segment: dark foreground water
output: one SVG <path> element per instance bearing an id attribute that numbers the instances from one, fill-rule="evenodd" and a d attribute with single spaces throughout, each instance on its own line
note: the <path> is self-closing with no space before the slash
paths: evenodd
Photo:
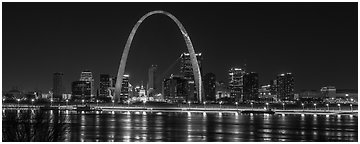
<path id="1" fill-rule="evenodd" d="M 226 141 L 358 141 L 358 120 L 357 116 L 343 115 L 288 115 L 248 114 L 206 113 L 170 113 L 116 112 L 108 112 L 79 114 L 70 112 L 64 115 L 71 125 L 67 130 L 65 137 L 65 141 L 70 141 L 74 142 L 81 141 L 127 141 L 131 142 L 136 141 L 174 141 L 178 142 L 219 141 L 221 142 Z"/>

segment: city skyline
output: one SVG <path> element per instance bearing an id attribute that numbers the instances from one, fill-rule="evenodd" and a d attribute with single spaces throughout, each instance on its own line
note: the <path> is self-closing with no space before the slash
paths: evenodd
<path id="1" fill-rule="evenodd" d="M 196 53 L 203 53 L 202 74 L 214 73 L 218 80 L 227 81 L 227 71 L 232 67 L 241 67 L 246 63 L 248 71 L 258 73 L 260 85 L 267 84 L 280 73 L 291 72 L 295 74 L 296 83 L 295 90 L 308 89 L 319 89 L 324 86 L 332 85 L 342 89 L 357 89 L 357 52 L 356 27 L 356 18 L 353 11 L 357 10 L 356 4 L 352 3 L 330 4 L 309 3 L 297 4 L 283 3 L 279 4 L 261 3 L 241 3 L 219 4 L 216 11 L 212 11 L 216 4 L 206 3 L 183 3 L 179 4 L 169 3 L 144 3 L 138 4 L 130 3 L 94 4 L 88 3 L 84 4 L 78 3 L 67 4 L 31 3 L 4 3 L 4 14 L 3 75 L 3 90 L 10 90 L 14 85 L 23 90 L 31 90 L 35 89 L 48 90 L 52 88 L 52 74 L 56 72 L 62 72 L 66 91 L 69 92 L 71 82 L 77 80 L 81 71 L 88 69 L 92 71 L 95 79 L 95 89 L 99 88 L 100 74 L 109 74 L 115 76 L 128 33 L 135 22 L 144 13 L 164 7 L 166 11 L 174 14 L 183 23 L 192 39 Z M 154 16 L 148 20 L 140 27 L 140 31 L 136 34 L 125 73 L 130 74 L 130 83 L 139 83 L 147 80 L 147 70 L 150 65 L 154 64 L 158 65 L 160 74 L 183 52 L 187 52 L 180 33 L 173 22 L 164 16 Z M 35 21 L 29 22 L 27 16 L 32 17 Z M 21 21 L 28 21 L 29 25 L 23 25 Z M 202 11 L 194 13 L 201 5 Z M 240 12 L 245 14 L 237 20 Z M 189 6 L 186 11 L 180 6 Z M 273 10 L 266 13 L 261 12 L 269 9 Z M 256 13 L 248 13 L 255 11 L 251 8 L 257 8 Z M 340 45 L 345 47 L 336 50 Z M 283 14 L 281 10 L 288 10 Z M 315 76 L 319 80 L 312 80 Z M 33 38 L 26 34 L 31 33 Z M 261 24 L 268 21 L 267 25 Z M 91 29 L 95 26 L 99 29 Z M 97 10 L 93 11 L 94 6 Z"/>

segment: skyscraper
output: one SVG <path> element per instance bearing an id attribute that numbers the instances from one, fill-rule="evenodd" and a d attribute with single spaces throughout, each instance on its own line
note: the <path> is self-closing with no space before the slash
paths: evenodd
<path id="1" fill-rule="evenodd" d="M 246 73 L 243 77 L 243 100 L 246 101 L 254 101 L 258 100 L 259 90 L 259 81 L 258 74 L 254 72 L 249 72 L 251 73 Z"/>
<path id="2" fill-rule="evenodd" d="M 109 96 L 110 92 L 109 94 L 109 89 L 111 86 L 111 78 L 109 74 L 100 74 L 100 82 L 99 97 L 103 98 Z"/>
<path id="3" fill-rule="evenodd" d="M 130 98 L 129 95 L 129 77 L 131 76 L 127 75 L 123 75 L 123 79 L 122 84 L 120 96 L 120 101 L 124 103 Z"/>
<path id="4" fill-rule="evenodd" d="M 277 95 L 278 99 L 282 101 L 293 100 L 294 94 L 294 75 L 291 73 L 284 73 L 277 75 L 277 81 L 276 79 L 277 85 Z"/>
<path id="5" fill-rule="evenodd" d="M 80 102 L 80 101 L 85 100 L 87 102 L 91 101 L 91 82 L 89 81 L 76 81 L 72 82 L 72 100 Z"/>
<path id="6" fill-rule="evenodd" d="M 182 76 L 175 75 L 171 75 L 171 77 L 164 80 L 163 83 L 163 95 L 165 99 L 166 100 L 172 102 L 181 102 L 186 101 L 187 95 L 186 84 L 187 86 L 187 80 Z"/>
<path id="7" fill-rule="evenodd" d="M 56 100 L 56 101 L 61 100 L 63 93 L 64 95 L 65 89 L 63 83 L 63 73 L 57 72 L 58 73 L 54 73 L 53 76 L 53 99 Z"/>
<path id="8" fill-rule="evenodd" d="M 81 72 L 80 79 L 80 81 L 86 81 L 90 82 L 91 88 L 91 98 L 93 98 L 95 93 L 94 82 L 93 75 L 92 77 L 92 72 L 88 70 L 84 70 L 86 71 Z"/>
<path id="9" fill-rule="evenodd" d="M 196 88 L 195 86 L 195 82 L 194 77 L 190 55 L 189 53 L 182 53 L 181 55 L 181 59 L 180 72 L 181 74 L 187 82 L 187 88 L 188 92 L 187 101 L 198 101 L 197 94 L 198 93 Z M 200 53 L 196 53 L 198 54 L 195 54 L 197 59 L 200 71 L 201 72 L 202 72 L 202 68 L 201 64 L 202 58 L 202 54 Z M 202 73 L 201 74 L 202 76 Z"/>
<path id="10" fill-rule="evenodd" d="M 205 101 L 209 101 L 214 102 L 216 101 L 215 93 L 216 87 L 216 78 L 215 74 L 211 73 L 207 73 L 207 75 L 206 73 L 203 79 L 205 81 L 203 82 L 205 95 Z"/>
<path id="11" fill-rule="evenodd" d="M 243 100 L 243 77 L 245 73 L 245 70 L 240 68 L 239 68 L 234 67 L 229 70 L 229 82 L 230 98 L 234 100 L 235 102 L 239 102 Z"/>
<path id="12" fill-rule="evenodd" d="M 148 86 L 147 88 L 149 96 L 152 96 L 156 89 L 156 83 L 155 85 L 156 75 L 157 69 L 157 65 L 151 65 L 151 66 L 148 71 L 148 83 L 147 87 Z"/>

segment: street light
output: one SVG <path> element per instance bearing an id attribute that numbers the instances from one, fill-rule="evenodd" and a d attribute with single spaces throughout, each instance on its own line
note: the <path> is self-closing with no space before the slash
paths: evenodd
<path id="1" fill-rule="evenodd" d="M 303 110 L 304 112 L 304 103 L 302 103 Z"/>
<path id="2" fill-rule="evenodd" d="M 266 109 L 270 109 L 268 107 L 269 103 L 266 103 Z"/>
<path id="3" fill-rule="evenodd" d="M 350 104 L 351 112 L 353 112 L 352 104 Z"/>
<path id="4" fill-rule="evenodd" d="M 98 104 L 99 100 L 96 100 L 97 104 L 98 107 Z"/>
<path id="5" fill-rule="evenodd" d="M 206 109 L 205 105 L 206 103 L 207 102 L 203 102 L 204 108 L 205 109 Z"/>
<path id="6" fill-rule="evenodd" d="M 51 105 L 52 107 L 53 100 L 54 99 L 49 100 L 51 101 Z"/>
<path id="7" fill-rule="evenodd" d="M 283 110 L 285 110 L 285 103 L 282 103 L 283 107 Z"/>
<path id="8" fill-rule="evenodd" d="M 339 104 L 338 103 L 339 111 L 341 111 L 341 105 Z"/>
<path id="9" fill-rule="evenodd" d="M 235 102 L 236 106 L 237 111 L 238 109 L 238 102 Z"/>
<path id="10" fill-rule="evenodd" d="M 251 102 L 251 105 L 253 111 L 253 102 Z"/>
<path id="11" fill-rule="evenodd" d="M 220 111 L 221 109 L 221 107 L 222 101 L 219 102 L 220 106 Z"/>
<path id="12" fill-rule="evenodd" d="M 116 101 L 112 100 L 113 106 L 114 109 L 114 102 Z"/>
<path id="13" fill-rule="evenodd" d="M 20 99 L 17 99 L 18 105 L 19 108 L 20 106 L 19 105 Z"/>
<path id="14" fill-rule="evenodd" d="M 326 105 L 328 109 L 328 111 L 330 111 L 329 108 L 329 104 L 326 104 Z"/>
<path id="15" fill-rule="evenodd" d="M 316 112 L 316 103 L 314 103 L 315 110 Z"/>
<path id="16" fill-rule="evenodd" d="M 128 109 L 129 108 L 130 102 L 130 100 L 127 101 L 128 105 Z"/>
<path id="17" fill-rule="evenodd" d="M 68 106 L 68 100 L 67 98 L 66 102 L 67 108 Z"/>
<path id="18" fill-rule="evenodd" d="M 32 105 L 34 105 L 33 102 L 34 104 L 34 99 L 31 99 Z"/>
<path id="19" fill-rule="evenodd" d="M 146 108 L 146 104 L 145 106 L 146 102 L 147 101 L 143 101 L 144 107 L 145 108 Z"/>

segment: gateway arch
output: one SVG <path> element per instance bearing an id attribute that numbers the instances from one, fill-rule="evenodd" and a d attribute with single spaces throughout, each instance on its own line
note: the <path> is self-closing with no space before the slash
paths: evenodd
<path id="1" fill-rule="evenodd" d="M 123 77 L 125 70 L 126 63 L 131 44 L 135 34 L 138 28 L 144 20 L 148 17 L 152 15 L 158 14 L 162 14 L 167 16 L 171 18 L 177 25 L 181 32 L 183 36 L 190 55 L 191 62 L 195 81 L 196 88 L 198 92 L 198 100 L 202 103 L 203 88 L 201 75 L 200 70 L 198 63 L 192 43 L 188 34 L 185 29 L 181 23 L 176 17 L 169 13 L 165 11 L 159 10 L 155 10 L 157 11 L 152 11 L 146 14 L 140 18 L 134 26 L 129 36 L 123 52 L 120 64 L 118 71 L 116 83 L 115 88 L 115 98 L 117 98 L 119 103 L 120 101 L 120 97 L 122 85 Z"/>

